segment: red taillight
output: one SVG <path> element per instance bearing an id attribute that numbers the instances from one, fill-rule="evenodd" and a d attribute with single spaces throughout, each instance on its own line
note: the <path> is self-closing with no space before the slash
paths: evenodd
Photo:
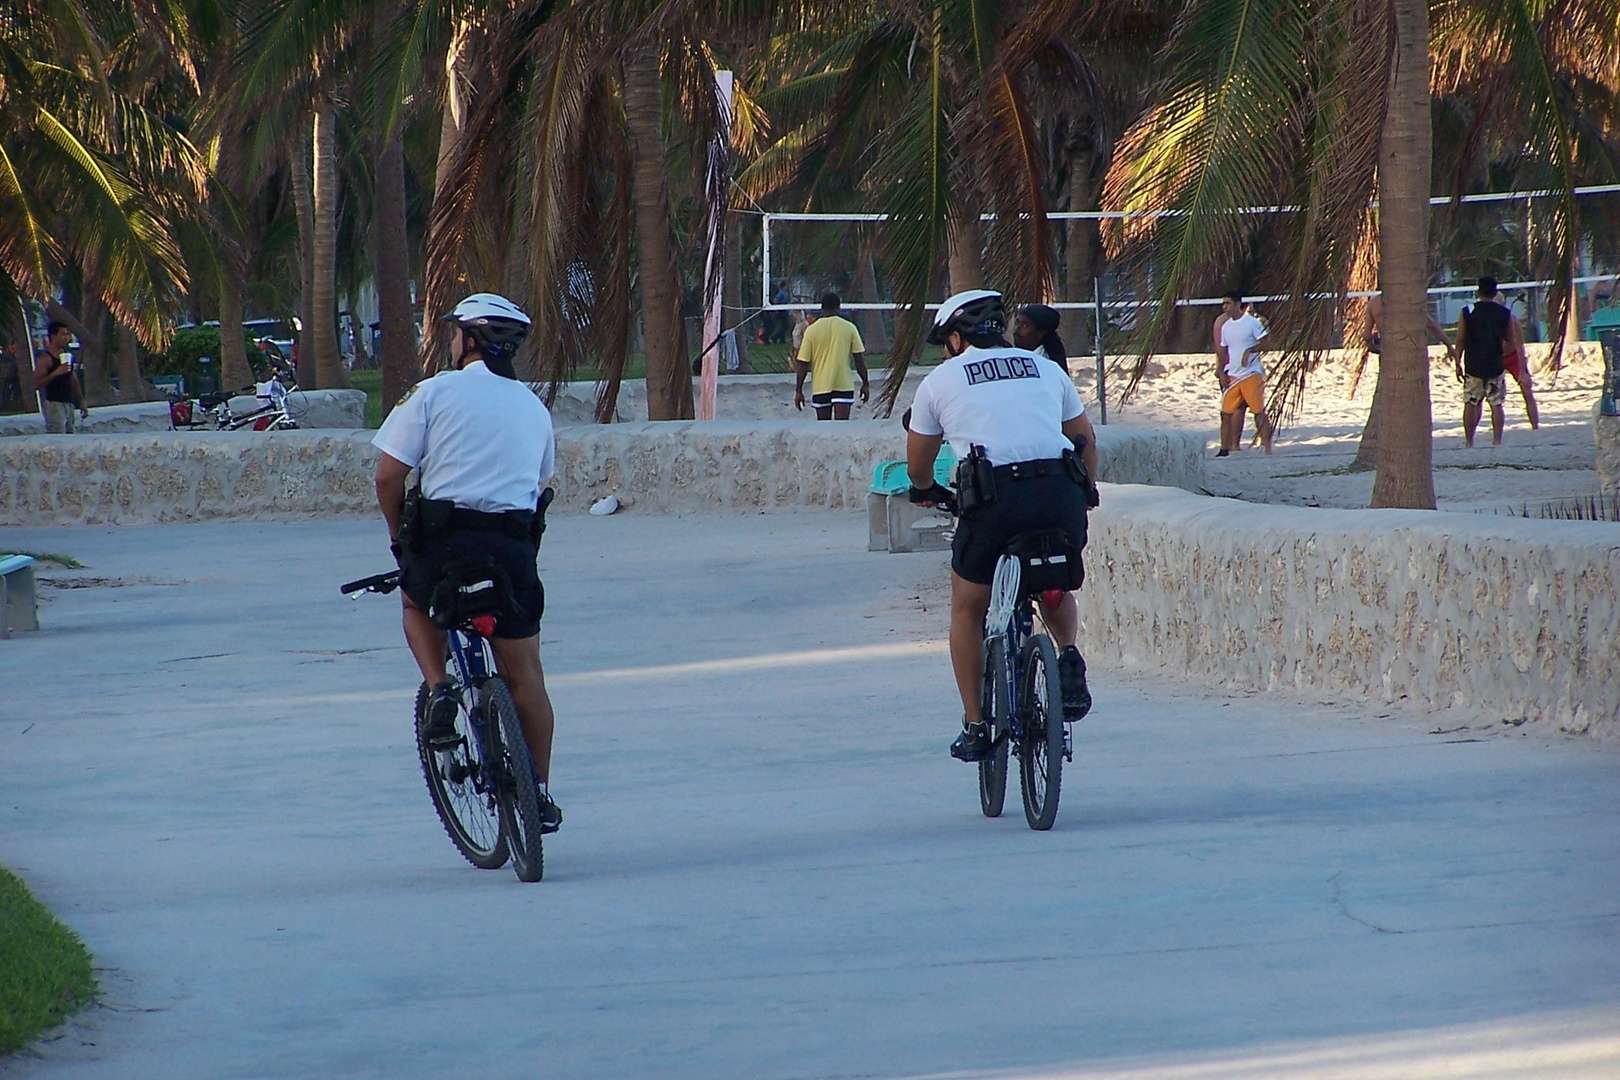
<path id="1" fill-rule="evenodd" d="M 1042 603 L 1047 610 L 1055 610 L 1061 603 L 1065 595 L 1064 590 L 1053 589 L 1042 591 L 1040 595 Z"/>
<path id="2" fill-rule="evenodd" d="M 494 615 L 485 614 L 474 617 L 471 621 L 472 628 L 482 637 L 489 638 L 493 636 L 496 620 Z"/>

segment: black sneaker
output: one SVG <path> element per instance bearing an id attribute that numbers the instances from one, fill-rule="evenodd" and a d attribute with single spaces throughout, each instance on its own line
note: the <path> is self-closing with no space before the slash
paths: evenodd
<path id="1" fill-rule="evenodd" d="M 563 817 L 563 813 L 560 807 L 553 801 L 548 792 L 542 789 L 538 794 L 542 834 L 553 833 L 559 830 Z"/>
<path id="2" fill-rule="evenodd" d="M 992 744 L 987 727 L 982 721 L 965 727 L 963 731 L 951 745 L 950 752 L 954 758 L 969 763 L 981 761 L 991 754 Z"/>
<path id="3" fill-rule="evenodd" d="M 1074 645 L 1064 647 L 1059 657 L 1058 667 L 1063 700 L 1064 720 L 1073 721 L 1083 718 L 1091 709 L 1092 699 L 1086 684 L 1086 664 Z"/>
<path id="4" fill-rule="evenodd" d="M 1230 455 L 1230 451 L 1223 448 L 1218 451 L 1215 457 L 1220 458 L 1228 457 Z"/>
<path id="5" fill-rule="evenodd" d="M 428 700 L 424 714 L 419 722 L 421 737 L 426 745 L 433 749 L 447 749 L 453 747 L 461 740 L 455 722 L 461 704 L 459 696 L 448 681 L 434 687 Z"/>

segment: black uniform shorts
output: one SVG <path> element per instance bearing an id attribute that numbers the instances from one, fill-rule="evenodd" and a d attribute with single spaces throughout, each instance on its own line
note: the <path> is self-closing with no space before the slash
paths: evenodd
<path id="1" fill-rule="evenodd" d="M 415 605 L 425 611 L 429 609 L 433 591 L 447 565 L 460 561 L 487 557 L 504 570 L 512 582 L 513 600 L 519 611 L 501 613 L 497 618 L 494 637 L 506 639 L 521 639 L 538 635 L 545 602 L 543 586 L 538 575 L 536 546 L 528 540 L 515 538 L 499 532 L 467 530 L 454 532 L 425 541 L 421 551 L 405 551 L 401 571 L 401 589 Z"/>
<path id="2" fill-rule="evenodd" d="M 1077 548 L 1086 544 L 1088 507 L 1084 490 L 1066 474 L 997 482 L 995 502 L 978 508 L 960 518 L 952 544 L 952 570 L 969 582 L 984 585 L 992 584 L 996 564 L 1010 539 L 1019 533 L 1043 529 L 1062 529 Z"/>

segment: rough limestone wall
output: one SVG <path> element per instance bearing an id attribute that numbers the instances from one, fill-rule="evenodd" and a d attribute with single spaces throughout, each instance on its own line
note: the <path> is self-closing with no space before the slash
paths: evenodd
<path id="1" fill-rule="evenodd" d="M 366 432 L 331 434 L 308 432 L 189 432 L 125 436 L 45 436 L 0 440 L 0 525 L 131 524 L 283 515 L 371 512 L 376 508 L 372 477 L 377 456 Z"/>
<path id="2" fill-rule="evenodd" d="M 1596 446 L 1596 469 L 1601 490 L 1611 498 L 1620 499 L 1620 416 L 1605 416 L 1601 414 L 1601 400 L 1594 403 L 1592 408 L 1594 435 Z"/>
<path id="3" fill-rule="evenodd" d="M 369 432 L 169 432 L 123 436 L 40 436 L 0 440 L 0 525 L 115 524 L 373 510 L 372 477 L 376 459 Z M 641 512 L 687 512 L 717 509 L 862 508 L 875 463 L 904 456 L 903 433 L 895 421 L 827 423 L 800 420 L 594 425 L 558 429 L 557 489 L 560 507 L 582 508 L 608 494 L 617 494 Z M 1195 489 L 1202 479 L 1203 438 L 1192 433 L 1108 428 L 1100 433 L 1101 478 L 1118 482 L 1182 483 Z"/>
<path id="4" fill-rule="evenodd" d="M 630 496 L 638 510 L 665 512 L 715 507 L 766 509 L 789 507 L 848 508 L 863 506 L 875 464 L 905 457 L 904 433 L 896 421 L 805 422 L 807 421 L 740 421 L 633 423 L 566 427 L 558 429 L 558 503 L 581 508 L 607 495 Z M 1098 429 L 1100 479 L 1120 483 L 1173 484 L 1196 490 L 1202 484 L 1204 438 L 1189 432 L 1111 427 Z"/>
<path id="5" fill-rule="evenodd" d="M 1257 690 L 1351 691 L 1552 724 L 1565 732 L 1620 737 L 1620 524 L 1528 521 L 1416 511 L 1349 511 L 1267 506 L 1208 499 L 1162 488 L 1109 487 L 1091 524 L 1085 586 L 1080 593 L 1084 648 L 1109 662 L 1190 673 Z"/>

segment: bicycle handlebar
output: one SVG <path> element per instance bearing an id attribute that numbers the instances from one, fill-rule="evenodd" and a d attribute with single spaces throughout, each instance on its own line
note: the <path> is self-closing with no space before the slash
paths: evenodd
<path id="1" fill-rule="evenodd" d="M 340 594 L 348 595 L 361 591 L 369 591 L 387 594 L 400 586 L 400 572 L 396 569 L 347 583 L 340 587 Z"/>

